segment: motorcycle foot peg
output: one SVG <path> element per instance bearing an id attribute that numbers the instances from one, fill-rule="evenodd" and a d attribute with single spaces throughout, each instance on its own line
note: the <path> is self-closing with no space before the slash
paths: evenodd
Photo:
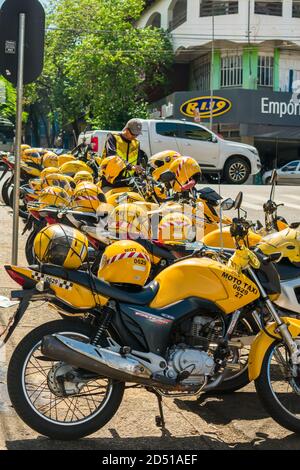
<path id="1" fill-rule="evenodd" d="M 129 346 L 124 346 L 122 347 L 121 347 L 119 352 L 120 354 L 120 355 L 124 356 L 130 354 L 132 350 Z"/>
<path id="2" fill-rule="evenodd" d="M 175 380 L 171 378 L 169 378 L 161 374 L 157 373 L 156 374 L 152 374 L 151 379 L 162 384 L 167 385 L 175 386 L 177 384 L 177 380 Z"/>

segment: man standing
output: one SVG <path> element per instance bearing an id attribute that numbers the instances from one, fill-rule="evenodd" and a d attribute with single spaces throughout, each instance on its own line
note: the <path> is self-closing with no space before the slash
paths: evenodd
<path id="1" fill-rule="evenodd" d="M 147 155 L 140 148 L 140 143 L 137 139 L 138 136 L 142 134 L 142 122 L 138 119 L 132 119 L 127 122 L 125 127 L 121 133 L 112 133 L 108 134 L 105 144 L 103 155 L 103 159 L 108 157 L 117 155 L 125 160 L 129 164 L 135 167 L 135 171 L 138 172 L 142 170 L 142 167 L 145 167 L 147 163 Z"/>

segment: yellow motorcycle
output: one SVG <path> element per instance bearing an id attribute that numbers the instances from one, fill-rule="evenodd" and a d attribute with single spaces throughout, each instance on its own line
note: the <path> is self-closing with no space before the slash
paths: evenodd
<path id="1" fill-rule="evenodd" d="M 9 324 L 5 341 L 9 338 L 32 301 L 49 301 L 59 313 L 71 318 L 44 324 L 30 332 L 16 348 L 9 364 L 7 381 L 10 398 L 17 413 L 34 430 L 55 439 L 75 439 L 91 434 L 106 424 L 115 414 L 122 400 L 126 382 L 140 385 L 157 395 L 161 417 L 160 426 L 165 427 L 161 397 L 199 396 L 202 392 L 215 390 L 238 365 L 234 354 L 244 347 L 243 338 L 235 337 L 234 330 L 244 312 L 267 312 L 273 322 L 261 325 L 262 329 L 251 344 L 248 371 L 250 381 L 255 381 L 256 390 L 267 411 L 280 425 L 294 432 L 300 433 L 299 399 L 300 382 L 300 320 L 280 317 L 272 301 L 280 295 L 279 277 L 273 263 L 282 255 L 274 254 L 269 258 L 259 253 L 255 254 L 244 246 L 249 228 L 242 218 L 235 218 L 230 230 L 237 243 L 237 250 L 226 265 L 210 258 L 182 260 L 165 269 L 149 285 L 136 287 L 127 283 L 132 279 L 148 278 L 149 260 L 146 252 L 134 244 L 128 247 L 127 242 L 117 242 L 114 248 L 116 255 L 110 258 L 108 252 L 104 256 L 98 277 L 77 269 L 48 264 L 31 267 L 6 266 L 7 273 L 24 288 L 11 294 L 20 301 L 16 314 Z M 77 240 L 72 249 L 82 253 L 88 249 L 80 233 Z M 71 260 L 70 243 L 65 252 L 66 260 Z M 72 322 L 73 316 L 82 317 L 82 322 Z M 242 200 L 236 200 L 237 208 Z M 47 238 L 47 246 L 53 242 Z M 40 252 L 45 251 L 41 244 Z"/>
<path id="2" fill-rule="evenodd" d="M 255 227 L 253 226 L 249 229 L 247 239 L 248 246 L 254 247 L 268 235 L 277 232 L 288 229 L 289 225 L 285 219 L 278 215 L 278 207 L 283 206 L 283 204 L 276 204 L 274 199 L 275 195 L 275 190 L 277 179 L 277 174 L 276 170 L 273 170 L 271 178 L 271 187 L 270 196 L 267 202 L 263 206 L 265 222 L 265 227 L 258 221 Z M 218 228 L 207 233 L 206 232 L 202 242 L 209 246 L 216 247 L 235 248 L 235 242 L 231 234 L 229 225 L 223 227 L 222 232 L 218 226 Z M 298 223 L 292 223 L 289 228 L 297 228 L 300 224 Z"/>

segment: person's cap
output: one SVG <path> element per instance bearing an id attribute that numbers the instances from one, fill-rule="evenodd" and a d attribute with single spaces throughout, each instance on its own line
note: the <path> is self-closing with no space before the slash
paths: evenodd
<path id="1" fill-rule="evenodd" d="M 132 134 L 136 136 L 141 135 L 142 133 L 142 122 L 138 119 L 132 119 L 128 121 L 124 129 L 129 129 Z"/>

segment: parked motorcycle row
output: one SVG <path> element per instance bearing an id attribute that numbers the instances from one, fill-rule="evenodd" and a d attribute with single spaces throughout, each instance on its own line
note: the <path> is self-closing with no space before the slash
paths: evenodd
<path id="1" fill-rule="evenodd" d="M 158 397 L 160 417 L 156 424 L 165 428 L 162 397 L 198 397 L 203 393 L 235 392 L 254 380 L 257 393 L 270 416 L 282 426 L 294 432 L 300 432 L 300 241 L 299 224 L 290 224 L 278 215 L 275 199 L 276 172 L 273 172 L 270 197 L 263 207 L 265 223 L 249 221 L 243 207 L 243 196 L 240 192 L 235 201 L 223 198 L 211 188 L 201 187 L 201 169 L 195 160 L 169 150 L 150 157 L 147 169 L 129 166 L 117 156 L 101 159 L 87 149 L 82 153 L 59 156 L 52 152 L 22 147 L 22 179 L 20 214 L 24 219 L 27 234 L 26 255 L 29 266 L 5 266 L 7 273 L 21 288 L 10 295 L 20 303 L 7 329 L 4 342 L 8 341 L 32 302 L 47 302 L 60 318 L 32 330 L 15 349 L 9 364 L 7 382 L 11 401 L 19 417 L 37 432 L 55 439 L 77 439 L 97 431 L 115 415 L 122 401 L 125 385 L 143 387 Z M 2 199 L 8 205 L 12 205 L 13 158 L 2 154 L 0 164 L 3 174 Z M 235 210 L 232 219 L 223 214 L 229 210 Z"/>

